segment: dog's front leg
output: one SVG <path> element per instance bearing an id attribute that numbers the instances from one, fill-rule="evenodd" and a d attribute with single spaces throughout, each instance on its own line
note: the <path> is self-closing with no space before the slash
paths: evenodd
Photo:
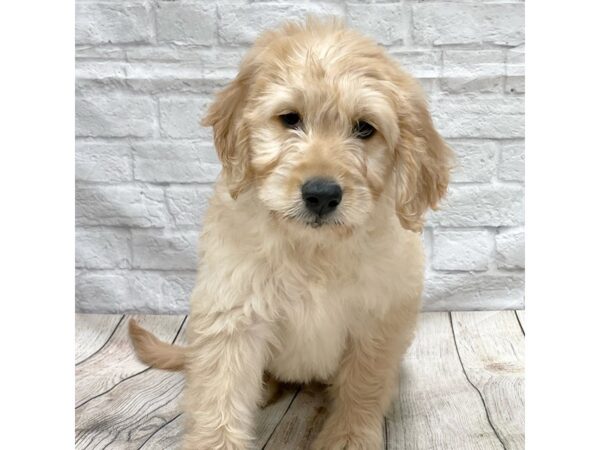
<path id="1" fill-rule="evenodd" d="M 187 450 L 244 450 L 250 448 L 252 441 L 253 418 L 261 398 L 262 381 L 265 353 L 265 327 L 243 311 L 236 311 L 214 313 L 192 316 L 188 330 L 188 341 L 190 346 L 186 363 L 186 385 L 184 399 L 184 410 L 186 414 L 186 428 L 183 448 Z"/>
<path id="2" fill-rule="evenodd" d="M 332 407 L 322 429 L 312 446 L 312 450 L 378 450 L 382 448 L 383 442 L 382 435 L 384 415 L 396 391 L 397 379 L 401 358 L 412 340 L 417 314 L 417 310 L 409 312 L 405 311 L 400 314 L 389 314 L 384 320 L 377 320 L 361 335 L 350 335 L 344 358 L 331 387 Z"/>

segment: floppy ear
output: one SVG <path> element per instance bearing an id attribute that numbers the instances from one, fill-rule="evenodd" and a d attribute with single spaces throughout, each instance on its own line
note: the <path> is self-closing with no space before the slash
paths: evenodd
<path id="1" fill-rule="evenodd" d="M 416 81 L 412 80 L 402 79 L 397 87 L 401 90 L 401 99 L 399 107 L 400 137 L 395 150 L 395 168 L 397 180 L 396 191 L 396 213 L 403 227 L 415 231 L 421 231 L 423 226 L 423 216 L 428 208 L 435 209 L 447 190 L 450 169 L 453 162 L 453 156 L 450 149 L 435 129 L 423 94 Z"/>
<path id="2" fill-rule="evenodd" d="M 254 76 L 254 69 L 249 59 L 243 62 L 239 73 L 217 96 L 209 108 L 207 114 L 203 120 L 201 125 L 213 127 L 214 141 L 218 156 L 222 164 L 225 178 L 231 196 L 235 199 L 249 184 L 251 177 L 249 162 L 249 136 L 248 129 L 242 119 L 244 109 L 247 99 L 249 86 Z"/>

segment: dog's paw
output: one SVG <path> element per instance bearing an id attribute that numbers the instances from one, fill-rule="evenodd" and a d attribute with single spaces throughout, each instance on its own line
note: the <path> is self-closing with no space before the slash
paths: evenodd
<path id="1" fill-rule="evenodd" d="M 273 377 L 266 372 L 263 376 L 263 387 L 260 400 L 258 405 L 260 408 L 264 408 L 276 402 L 281 396 L 282 391 L 280 383 Z"/>
<path id="2" fill-rule="evenodd" d="M 383 444 L 381 433 L 373 433 L 365 435 L 357 435 L 354 431 L 339 435 L 333 435 L 323 432 L 318 435 L 311 447 L 311 450 L 379 450 L 382 448 Z"/>

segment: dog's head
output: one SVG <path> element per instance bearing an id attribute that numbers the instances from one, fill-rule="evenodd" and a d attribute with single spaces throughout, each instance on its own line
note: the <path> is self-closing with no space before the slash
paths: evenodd
<path id="1" fill-rule="evenodd" d="M 401 69 L 372 41 L 334 21 L 308 20 L 305 25 L 291 23 L 262 35 L 242 63 L 238 76 L 219 94 L 209 110 L 204 123 L 213 127 L 216 148 L 223 165 L 225 179 L 233 199 L 251 186 L 275 220 L 295 226 L 351 230 L 365 223 L 381 197 L 394 197 L 395 212 L 404 228 L 418 231 L 422 226 L 423 215 L 428 207 L 434 208 L 447 189 L 451 152 L 434 128 L 418 83 Z"/>

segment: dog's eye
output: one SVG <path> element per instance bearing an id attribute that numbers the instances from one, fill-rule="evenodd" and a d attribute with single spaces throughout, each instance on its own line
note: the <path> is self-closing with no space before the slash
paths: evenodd
<path id="1" fill-rule="evenodd" d="M 367 139 L 373 135 L 376 131 L 374 127 L 369 123 L 365 121 L 358 121 L 353 130 L 353 134 L 360 139 Z"/>
<path id="2" fill-rule="evenodd" d="M 290 112 L 290 113 L 283 114 L 279 116 L 280 120 L 281 120 L 282 124 L 288 128 L 298 128 L 301 124 L 301 119 L 299 114 L 294 112 Z"/>

